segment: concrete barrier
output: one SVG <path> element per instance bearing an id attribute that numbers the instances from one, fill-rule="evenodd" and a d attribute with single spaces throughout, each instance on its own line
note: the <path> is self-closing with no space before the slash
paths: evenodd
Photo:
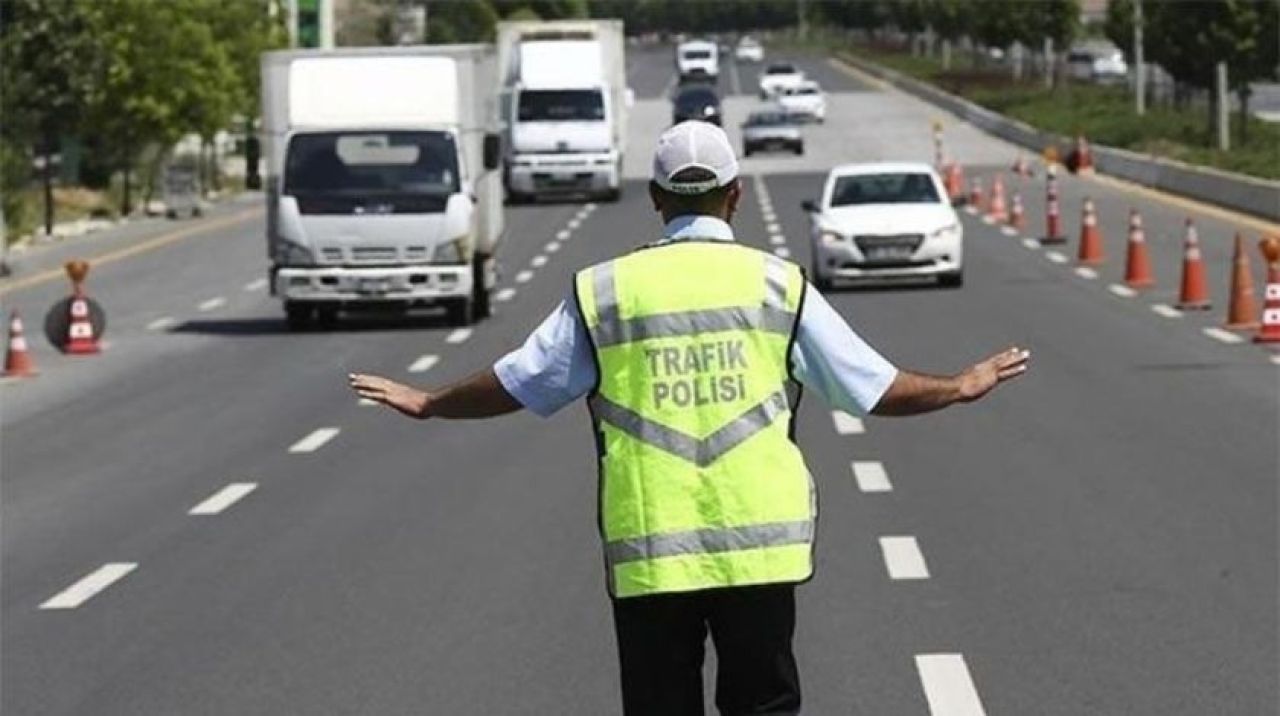
<path id="1" fill-rule="evenodd" d="M 1272 221 L 1280 221 L 1280 183 L 1211 168 L 1191 165 L 1173 160 L 1095 144 L 1093 150 L 1096 171 L 1143 185 L 1254 215 Z M 1052 144 L 1064 158 L 1073 146 L 1073 138 L 1046 132 L 988 109 L 929 84 L 847 53 L 838 53 L 839 59 L 908 93 L 945 110 L 990 134 L 1038 153 Z"/>

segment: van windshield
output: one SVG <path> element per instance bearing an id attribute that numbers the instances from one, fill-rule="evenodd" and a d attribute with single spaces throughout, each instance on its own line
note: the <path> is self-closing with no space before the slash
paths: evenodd
<path id="1" fill-rule="evenodd" d="M 378 212 L 391 213 L 417 211 L 432 212 L 441 210 L 448 197 L 461 190 L 457 152 L 452 134 L 439 131 L 392 131 L 388 132 L 322 132 L 295 135 L 288 144 L 283 193 L 297 198 L 304 213 L 340 213 L 370 210 L 368 205 L 376 204 Z"/>
<path id="2" fill-rule="evenodd" d="M 596 90 L 525 90 L 519 93 L 518 106 L 518 120 L 523 121 L 599 121 L 605 118 L 604 104 L 601 93 Z"/>

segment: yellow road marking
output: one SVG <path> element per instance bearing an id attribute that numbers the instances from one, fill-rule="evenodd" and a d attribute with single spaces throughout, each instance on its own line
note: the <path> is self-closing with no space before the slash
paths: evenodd
<path id="1" fill-rule="evenodd" d="M 1266 234 L 1280 233 L 1280 225 L 1254 216 L 1223 207 L 1138 184 L 1115 177 L 1096 173 L 1091 176 L 1084 177 L 1122 191 L 1143 196 L 1172 206 L 1200 212 L 1221 220 L 1240 224 L 1250 229 Z M 838 58 L 828 58 L 829 64 L 861 81 L 874 85 L 883 90 L 892 90 L 906 94 L 892 85 Z M 907 95 L 921 102 L 929 103 L 912 95 Z M 988 134 L 992 138 L 1003 142 L 1007 141 Z"/>
<path id="2" fill-rule="evenodd" d="M 160 248 L 197 234 L 221 228 L 243 221 L 253 215 L 262 212 L 261 208 L 254 208 L 225 217 L 157 236 L 142 242 L 113 251 L 90 257 L 86 259 L 93 267 L 97 267 Z M 65 271 L 60 267 L 18 279 L 0 288 L 0 297 L 19 290 L 65 277 Z"/>

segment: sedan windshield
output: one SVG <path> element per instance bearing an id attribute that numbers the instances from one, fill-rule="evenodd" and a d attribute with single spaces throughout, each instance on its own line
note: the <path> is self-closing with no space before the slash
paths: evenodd
<path id="1" fill-rule="evenodd" d="M 765 71 L 765 75 L 790 74 L 795 74 L 796 71 L 793 65 L 786 64 L 769 65 Z"/>
<path id="2" fill-rule="evenodd" d="M 908 203 L 939 203 L 939 198 L 931 177 L 923 173 L 894 173 L 886 174 L 846 175 L 837 179 L 832 193 L 830 207 L 836 207 L 854 205 Z"/>
<path id="3" fill-rule="evenodd" d="M 752 113 L 748 118 L 746 125 L 750 127 L 784 126 L 792 124 L 787 115 L 782 113 Z"/>
<path id="4" fill-rule="evenodd" d="M 602 95 L 598 90 L 525 90 L 519 94 L 518 120 L 523 121 L 598 121 L 604 119 L 605 113 Z"/>

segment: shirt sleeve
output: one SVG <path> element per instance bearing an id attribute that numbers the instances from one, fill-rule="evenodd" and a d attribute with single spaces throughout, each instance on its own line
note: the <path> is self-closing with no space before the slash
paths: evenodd
<path id="1" fill-rule="evenodd" d="M 589 392 L 597 381 L 597 370 L 585 327 L 578 315 L 576 300 L 563 300 L 522 345 L 499 360 L 493 366 L 496 376 L 507 391 L 527 409 L 546 418 Z"/>
<path id="2" fill-rule="evenodd" d="M 856 334 L 844 319 L 812 285 L 808 284 L 791 357 L 793 376 L 807 388 L 817 391 L 830 405 L 855 415 L 865 415 L 871 411 L 897 376 L 897 369 Z"/>

